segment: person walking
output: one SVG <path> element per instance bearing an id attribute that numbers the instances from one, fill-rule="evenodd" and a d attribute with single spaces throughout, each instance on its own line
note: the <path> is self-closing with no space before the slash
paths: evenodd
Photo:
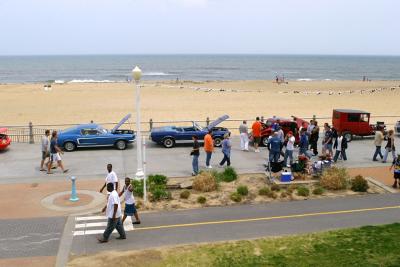
<path id="1" fill-rule="evenodd" d="M 395 145 L 394 130 L 389 130 L 387 139 L 387 143 L 385 147 L 385 152 L 382 163 L 386 163 L 388 155 L 391 151 L 393 160 L 396 158 L 395 147 Z"/>
<path id="2" fill-rule="evenodd" d="M 195 176 L 199 174 L 199 165 L 198 161 L 200 153 L 200 146 L 198 141 L 198 137 L 194 135 L 193 137 L 192 135 L 193 144 L 193 148 L 190 154 L 192 157 L 192 176 Z"/>
<path id="3" fill-rule="evenodd" d="M 50 158 L 50 152 L 49 154 L 50 146 L 50 142 L 49 138 L 50 134 L 50 130 L 45 130 L 45 134 L 46 135 L 42 136 L 41 143 L 41 153 L 42 151 L 41 158 L 40 171 L 46 171 L 46 169 L 44 167 L 45 160 Z M 46 167 L 49 162 L 49 159 L 48 162 L 46 163 Z"/>
<path id="4" fill-rule="evenodd" d="M 258 148 L 259 144 L 261 140 L 261 132 L 262 126 L 259 117 L 256 117 L 256 121 L 253 123 L 252 128 L 252 133 L 253 137 L 254 147 L 256 153 L 260 152 L 260 150 Z"/>
<path id="5" fill-rule="evenodd" d="M 231 152 L 231 143 L 230 138 L 229 140 L 230 135 L 229 133 L 225 133 L 223 142 L 222 143 L 222 152 L 224 156 L 222 160 L 219 165 L 222 168 L 226 161 L 227 163 L 228 168 L 231 164 L 230 160 Z"/>
<path id="6" fill-rule="evenodd" d="M 206 135 L 205 134 L 204 141 L 204 149 L 206 153 L 206 168 L 211 169 L 212 169 L 211 163 L 210 163 L 212 155 L 214 148 L 214 144 L 212 136 L 212 132 L 210 129 Z"/>
<path id="7" fill-rule="evenodd" d="M 102 210 L 102 212 L 106 212 L 107 220 L 107 225 L 102 237 L 97 239 L 101 243 L 106 243 L 114 229 L 118 229 L 117 230 L 120 236 L 116 239 L 126 239 L 126 235 L 121 219 L 121 206 L 120 199 L 116 190 L 115 191 L 113 183 L 107 183 L 107 191 L 110 193 L 107 200 L 107 204 Z"/>
<path id="8" fill-rule="evenodd" d="M 287 145 L 286 143 L 286 148 L 284 156 L 284 166 L 291 167 L 291 166 L 293 163 L 293 155 L 295 140 L 295 138 L 292 131 L 289 131 L 287 135 L 285 141 L 286 139 Z M 288 165 L 287 162 L 288 157 L 290 159 L 290 163 Z"/>
<path id="9" fill-rule="evenodd" d="M 139 224 L 141 223 L 136 209 L 135 203 L 135 199 L 133 195 L 133 187 L 131 183 L 131 179 L 127 176 L 125 179 L 125 184 L 123 187 L 122 191 L 118 194 L 120 198 L 124 194 L 125 206 L 124 214 L 122 220 L 122 225 L 124 222 L 128 215 L 129 216 L 131 217 L 132 224 Z M 135 217 L 135 221 L 133 220 L 133 216 Z"/>
<path id="10" fill-rule="evenodd" d="M 395 188 L 397 188 L 398 186 L 398 181 L 396 180 L 399 180 L 399 185 L 400 187 L 400 152 L 395 159 L 394 159 L 392 164 L 389 170 L 390 172 L 393 168 L 394 170 L 394 183 L 392 187 Z"/>
<path id="11" fill-rule="evenodd" d="M 277 135 L 281 142 L 280 155 L 284 156 L 284 153 L 282 151 L 285 141 L 285 135 L 281 127 L 282 126 L 277 126 Z"/>
<path id="12" fill-rule="evenodd" d="M 63 173 L 67 173 L 68 171 L 69 170 L 64 168 L 62 160 L 60 154 L 64 154 L 64 152 L 59 148 L 57 144 L 57 140 L 58 136 L 57 131 L 53 131 L 52 133 L 52 137 L 50 143 L 50 159 L 48 164 L 47 165 L 47 174 L 54 174 L 49 170 L 51 170 L 53 162 L 57 162 L 58 166 L 59 167 L 60 167 L 63 172 Z"/>
<path id="13" fill-rule="evenodd" d="M 384 130 L 385 129 L 381 128 L 375 132 L 374 143 L 376 148 L 373 157 L 372 161 L 378 161 L 377 158 L 378 154 L 380 156 L 383 161 L 383 155 L 381 151 L 381 147 L 384 139 L 384 135 L 383 134 Z"/>
<path id="14" fill-rule="evenodd" d="M 314 156 L 318 155 L 318 146 L 319 132 L 319 128 L 318 124 L 316 120 L 313 121 L 314 126 L 311 132 L 310 138 L 309 141 L 311 146 L 311 150 L 313 151 Z"/>
<path id="15" fill-rule="evenodd" d="M 277 163 L 279 162 L 281 147 L 281 141 L 279 137 L 278 138 L 278 133 L 275 132 L 271 138 L 270 138 L 268 143 L 269 149 L 269 158 L 270 162 L 274 162 Z"/>
<path id="16" fill-rule="evenodd" d="M 323 145 L 323 149 L 322 153 L 323 155 L 327 155 L 330 157 L 334 156 L 333 155 L 332 145 L 333 143 L 333 134 L 329 125 L 330 124 L 325 123 L 324 128 L 324 134 Z"/>
<path id="17" fill-rule="evenodd" d="M 113 167 L 111 163 L 107 164 L 107 174 L 105 179 L 105 183 L 104 184 L 100 190 L 100 193 L 102 193 L 104 189 L 105 187 L 106 189 L 107 184 L 112 183 L 114 187 L 114 188 L 118 193 L 118 179 L 117 175 L 112 169 Z"/>
<path id="18" fill-rule="evenodd" d="M 241 148 L 242 151 L 246 151 L 250 150 L 248 148 L 249 141 L 248 134 L 248 130 L 247 121 L 246 123 L 245 119 L 239 127 L 240 138 Z"/>
<path id="19" fill-rule="evenodd" d="M 344 137 L 343 137 L 341 132 L 338 132 L 338 135 L 335 141 L 334 146 L 334 147 L 336 150 L 333 161 L 336 163 L 340 155 L 341 155 L 343 160 L 345 161 L 347 160 L 346 149 L 348 148 L 347 139 Z"/>

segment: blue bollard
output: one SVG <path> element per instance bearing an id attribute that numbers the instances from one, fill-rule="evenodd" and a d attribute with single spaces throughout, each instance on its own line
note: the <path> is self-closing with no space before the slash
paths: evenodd
<path id="1" fill-rule="evenodd" d="M 79 200 L 78 196 L 77 198 L 76 186 L 75 181 L 76 181 L 76 177 L 72 176 L 71 179 L 72 183 L 72 187 L 70 201 L 75 202 Z"/>

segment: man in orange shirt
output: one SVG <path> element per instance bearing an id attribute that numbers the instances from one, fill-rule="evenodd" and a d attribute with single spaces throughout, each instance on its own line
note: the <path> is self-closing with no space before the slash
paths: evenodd
<path id="1" fill-rule="evenodd" d="M 210 130 L 209 129 L 208 134 L 205 135 L 204 140 L 204 149 L 206 153 L 206 167 L 210 169 L 212 168 L 211 164 L 210 163 L 211 158 L 214 148 L 214 144 L 213 139 L 211 133 L 213 132 Z"/>
<path id="2" fill-rule="evenodd" d="M 262 126 L 259 117 L 256 117 L 256 121 L 254 122 L 252 126 L 253 139 L 255 151 L 257 154 L 259 151 L 258 147 L 261 140 L 261 132 Z"/>

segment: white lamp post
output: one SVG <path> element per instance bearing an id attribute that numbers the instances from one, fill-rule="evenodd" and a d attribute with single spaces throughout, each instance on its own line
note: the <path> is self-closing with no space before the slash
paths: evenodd
<path id="1" fill-rule="evenodd" d="M 140 105 L 140 87 L 139 82 L 141 78 L 142 74 L 141 70 L 137 65 L 132 71 L 132 75 L 135 82 L 136 88 L 136 133 L 137 155 L 137 169 L 135 179 L 144 179 L 143 165 L 142 154 L 142 145 L 141 126 Z M 144 192 L 146 191 L 145 189 Z"/>

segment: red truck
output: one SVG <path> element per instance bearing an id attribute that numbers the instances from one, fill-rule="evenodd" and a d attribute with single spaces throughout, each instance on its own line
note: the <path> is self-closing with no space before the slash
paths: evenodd
<path id="1" fill-rule="evenodd" d="M 7 128 L 0 128 L 0 150 L 4 150 L 9 146 L 11 142 L 11 138 L 7 135 Z"/>
<path id="2" fill-rule="evenodd" d="M 344 136 L 349 143 L 353 138 L 353 136 L 369 136 L 374 135 L 377 130 L 385 130 L 386 126 L 385 126 L 384 122 L 378 122 L 375 124 L 370 124 L 370 113 L 365 111 L 360 110 L 344 109 L 334 109 L 332 117 L 332 124 L 334 128 Z"/>

